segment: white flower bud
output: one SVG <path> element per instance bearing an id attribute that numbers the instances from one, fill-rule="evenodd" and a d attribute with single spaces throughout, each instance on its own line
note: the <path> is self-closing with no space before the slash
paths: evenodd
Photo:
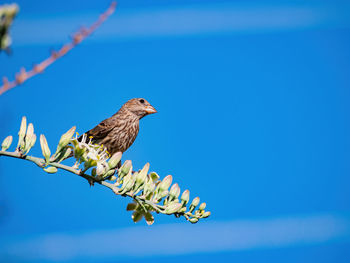
<path id="1" fill-rule="evenodd" d="M 197 223 L 199 219 L 197 218 L 191 218 L 188 220 L 192 223 Z"/>
<path id="2" fill-rule="evenodd" d="M 1 144 L 2 149 L 0 150 L 5 151 L 11 146 L 13 138 L 12 136 L 7 136 L 9 137 L 6 137 L 2 143 L 2 146 Z"/>
<path id="3" fill-rule="evenodd" d="M 150 165 L 149 163 L 146 163 L 144 167 L 142 169 L 137 175 L 136 178 L 136 182 L 137 186 L 139 186 L 145 183 L 146 179 L 147 179 L 147 175 Z"/>
<path id="4" fill-rule="evenodd" d="M 132 162 L 130 160 L 126 160 L 128 161 L 125 161 L 121 168 L 119 169 L 119 173 L 118 175 L 120 179 L 121 179 L 128 174 L 131 169 L 132 171 Z"/>
<path id="5" fill-rule="evenodd" d="M 108 162 L 109 168 L 112 169 L 116 167 L 120 161 L 122 157 L 122 153 L 120 152 L 118 152 L 114 154 L 113 155 Z"/>
<path id="6" fill-rule="evenodd" d="M 175 199 L 179 197 L 180 193 L 180 189 L 177 183 L 173 185 L 172 186 L 170 190 L 169 195 L 172 199 Z"/>
<path id="7" fill-rule="evenodd" d="M 26 129 L 27 125 L 26 118 L 24 115 L 22 118 L 20 129 L 18 134 L 19 138 L 17 147 L 18 149 L 23 148 L 24 144 L 24 138 L 26 133 Z"/>
<path id="8" fill-rule="evenodd" d="M 171 214 L 175 213 L 181 209 L 182 207 L 183 206 L 179 203 L 170 203 L 165 209 L 165 213 L 167 214 Z"/>
<path id="9" fill-rule="evenodd" d="M 27 132 L 25 137 L 24 148 L 23 150 L 26 155 L 34 144 L 36 139 L 36 135 L 34 133 L 34 128 L 32 123 L 29 123 L 28 127 L 27 128 Z M 34 138 L 34 142 L 33 144 L 33 140 Z"/>
<path id="10" fill-rule="evenodd" d="M 207 211 L 208 212 L 204 212 L 204 214 L 200 217 L 205 218 L 206 218 L 210 216 L 211 214 L 211 212 Z"/>
<path id="11" fill-rule="evenodd" d="M 49 167 L 45 168 L 44 167 L 44 171 L 46 171 L 48 173 L 56 173 L 57 172 L 57 168 L 52 166 Z"/>
<path id="12" fill-rule="evenodd" d="M 58 144 L 56 152 L 57 153 L 63 149 L 66 145 L 68 145 L 72 138 L 75 132 L 76 128 L 74 125 L 72 128 L 68 130 L 65 134 L 62 135 Z"/>
<path id="13" fill-rule="evenodd" d="M 43 156 L 45 157 L 46 162 L 48 162 L 51 154 L 46 138 L 42 133 L 40 136 L 40 142 Z"/>
<path id="14" fill-rule="evenodd" d="M 206 207 L 206 203 L 204 202 L 202 203 L 201 204 L 198 209 L 200 210 L 204 210 Z"/>
<path id="15" fill-rule="evenodd" d="M 166 176 L 158 186 L 159 192 L 162 192 L 168 190 L 168 189 L 170 186 L 172 182 L 172 177 L 173 176 L 169 175 L 167 176 Z"/>
<path id="16" fill-rule="evenodd" d="M 187 203 L 188 203 L 190 194 L 189 190 L 185 190 L 182 194 L 181 199 L 185 206 Z"/>

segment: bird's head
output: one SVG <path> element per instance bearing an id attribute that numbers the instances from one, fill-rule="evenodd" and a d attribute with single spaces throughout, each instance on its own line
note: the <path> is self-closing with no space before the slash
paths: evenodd
<path id="1" fill-rule="evenodd" d="M 152 114 L 157 112 L 155 108 L 146 100 L 142 98 L 135 98 L 126 102 L 122 107 L 123 108 L 128 111 L 134 114 L 140 119 L 147 115 Z"/>

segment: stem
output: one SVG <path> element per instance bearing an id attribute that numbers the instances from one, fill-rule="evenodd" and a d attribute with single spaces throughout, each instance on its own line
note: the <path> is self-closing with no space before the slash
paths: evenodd
<path id="1" fill-rule="evenodd" d="M 136 197 L 135 195 L 134 200 L 136 200 L 139 205 L 141 206 L 145 213 L 149 212 L 147 210 L 137 196 Z"/>
<path id="2" fill-rule="evenodd" d="M 29 161 L 30 161 L 36 164 L 40 167 L 45 167 L 45 160 L 41 158 L 25 155 L 19 152 L 12 152 L 0 151 L 0 156 L 2 155 L 11 157 L 16 158 L 23 159 Z"/>

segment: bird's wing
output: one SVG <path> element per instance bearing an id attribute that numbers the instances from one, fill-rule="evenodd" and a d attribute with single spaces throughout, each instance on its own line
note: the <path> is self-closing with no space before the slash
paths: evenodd
<path id="1" fill-rule="evenodd" d="M 98 124 L 97 126 L 90 130 L 86 132 L 86 134 L 88 138 L 91 136 L 93 137 L 93 141 L 97 141 L 107 136 L 110 131 L 114 128 L 114 121 L 109 118 L 110 119 L 107 119 Z"/>

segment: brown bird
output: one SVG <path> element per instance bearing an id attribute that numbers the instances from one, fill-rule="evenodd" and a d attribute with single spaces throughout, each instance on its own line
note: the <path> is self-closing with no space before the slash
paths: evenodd
<path id="1" fill-rule="evenodd" d="M 142 98 L 135 98 L 128 101 L 120 108 L 118 112 L 111 117 L 100 122 L 97 126 L 90 130 L 86 132 L 87 138 L 92 137 L 92 143 L 103 144 L 107 149 L 111 156 L 112 155 L 117 152 L 124 152 L 132 145 L 138 134 L 139 130 L 139 120 L 147 115 L 152 114 L 157 112 L 156 110 L 149 102 Z"/>

